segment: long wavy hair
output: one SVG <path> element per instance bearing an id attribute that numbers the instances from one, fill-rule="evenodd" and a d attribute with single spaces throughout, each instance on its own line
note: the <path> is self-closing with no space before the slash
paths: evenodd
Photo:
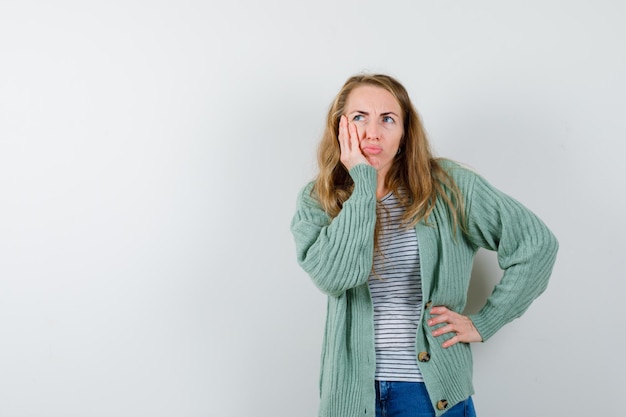
<path id="1" fill-rule="evenodd" d="M 338 127 L 340 116 L 344 114 L 347 101 L 350 94 L 355 88 L 365 85 L 383 88 L 393 95 L 398 102 L 403 113 L 404 133 L 400 143 L 400 152 L 396 156 L 385 179 L 385 187 L 394 193 L 405 208 L 403 222 L 407 228 L 412 227 L 422 220 L 427 220 L 434 208 L 438 197 L 446 203 L 453 220 L 455 236 L 458 227 L 465 231 L 465 219 L 462 195 L 456 183 L 440 164 L 441 159 L 434 157 L 421 120 L 410 99 L 406 89 L 395 79 L 385 74 L 359 74 L 351 77 L 346 81 L 331 105 L 327 115 L 326 126 L 318 150 L 318 162 L 319 172 L 316 178 L 313 191 L 325 211 L 333 218 L 339 214 L 345 201 L 350 197 L 354 187 L 354 183 L 347 170 L 340 160 L 340 150 L 338 140 Z M 377 227 L 376 242 L 380 232 Z"/>

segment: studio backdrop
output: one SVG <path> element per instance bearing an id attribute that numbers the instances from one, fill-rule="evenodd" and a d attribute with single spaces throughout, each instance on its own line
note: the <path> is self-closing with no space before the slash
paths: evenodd
<path id="1" fill-rule="evenodd" d="M 1 0 L 0 17 L 0 417 L 238 417 L 317 416 L 319 364 L 326 300 L 297 264 L 289 226 L 299 189 L 316 175 L 316 151 L 330 102 L 348 76 L 361 72 L 386 72 L 407 86 L 437 154 L 464 163 L 538 214 L 559 238 L 561 248 L 549 287 L 521 319 L 512 322 L 486 343 L 474 345 L 475 404 L 479 416 L 589 416 L 618 416 L 625 388 L 621 333 L 625 327 L 624 278 L 626 111 L 625 3 L 615 0 L 519 0 L 315 1 L 86 1 Z M 474 269 L 468 310 L 479 308 L 501 276 L 494 253 L 479 251 Z"/>

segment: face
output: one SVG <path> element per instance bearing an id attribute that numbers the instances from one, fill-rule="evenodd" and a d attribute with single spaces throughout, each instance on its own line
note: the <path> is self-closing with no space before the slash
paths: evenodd
<path id="1" fill-rule="evenodd" d="M 389 170 L 398 151 L 403 134 L 403 126 L 402 111 L 400 105 L 391 93 L 380 87 L 365 85 L 356 88 L 349 94 L 346 104 L 345 114 L 349 122 L 354 124 L 357 128 L 361 150 L 368 161 L 379 173 L 385 175 Z"/>

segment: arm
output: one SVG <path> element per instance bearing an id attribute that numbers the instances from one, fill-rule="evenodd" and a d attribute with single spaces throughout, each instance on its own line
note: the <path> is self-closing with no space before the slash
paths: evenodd
<path id="1" fill-rule="evenodd" d="M 502 278 L 481 310 L 470 318 L 483 340 L 487 340 L 503 326 L 523 314 L 534 300 L 546 289 L 558 249 L 558 243 L 554 235 L 537 216 L 514 199 L 497 190 L 481 177 L 476 175 L 471 183 L 466 199 L 466 208 L 468 215 L 468 238 L 474 245 L 496 251 L 500 268 L 504 271 Z"/>
<path id="2" fill-rule="evenodd" d="M 374 168 L 365 164 L 357 164 L 349 172 L 355 183 L 354 192 L 345 202 L 339 215 L 331 220 L 311 194 L 312 184 L 303 189 L 298 199 L 296 212 L 291 223 L 291 230 L 295 240 L 298 263 L 310 276 L 317 287 L 326 294 L 337 296 L 349 289 L 367 282 L 371 270 L 373 257 L 374 228 L 376 220 L 376 187 L 377 175 Z"/>

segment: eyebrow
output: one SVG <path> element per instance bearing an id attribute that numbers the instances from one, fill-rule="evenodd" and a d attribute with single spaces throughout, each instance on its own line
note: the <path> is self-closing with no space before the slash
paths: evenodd
<path id="1" fill-rule="evenodd" d="M 390 111 L 386 112 L 384 112 L 379 115 L 383 116 L 394 115 L 394 116 L 399 117 L 399 115 L 394 112 Z M 369 113 L 364 111 L 359 110 L 355 110 L 350 113 L 359 113 L 365 115 L 369 115 Z"/>

